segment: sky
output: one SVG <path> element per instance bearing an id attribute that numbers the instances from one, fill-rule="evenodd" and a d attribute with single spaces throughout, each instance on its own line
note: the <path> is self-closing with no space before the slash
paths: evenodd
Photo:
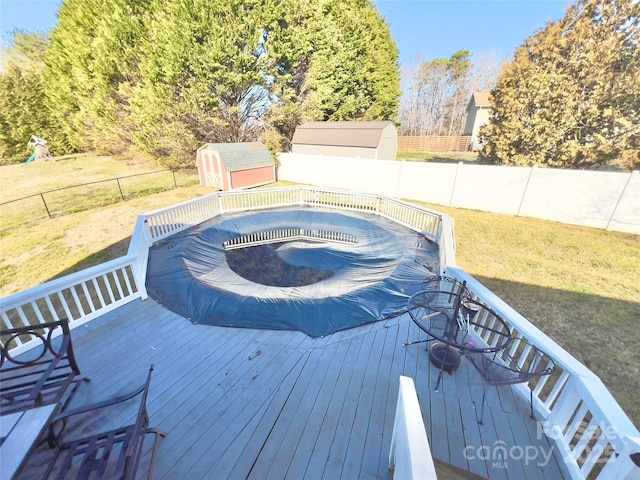
<path id="1" fill-rule="evenodd" d="M 375 4 L 390 26 L 392 35 L 399 48 L 401 65 L 409 68 L 417 59 L 430 60 L 437 58 L 448 58 L 454 53 L 465 48 L 475 54 L 492 52 L 495 57 L 501 58 L 509 55 L 548 20 L 556 20 L 563 17 L 570 0 L 375 0 Z M 11 31 L 18 28 L 30 31 L 45 31 L 55 26 L 57 20 L 55 15 L 61 0 L 0 0 L 0 25 L 3 43 Z"/>

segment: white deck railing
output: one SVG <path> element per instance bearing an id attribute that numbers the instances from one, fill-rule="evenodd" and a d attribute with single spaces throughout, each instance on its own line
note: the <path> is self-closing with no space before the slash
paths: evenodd
<path id="1" fill-rule="evenodd" d="M 389 470 L 393 472 L 393 477 L 402 480 L 436 480 L 435 465 L 432 456 L 413 379 L 409 377 L 400 376 L 398 396 L 389 456 Z"/>
<path id="2" fill-rule="evenodd" d="M 231 250 L 254 246 L 300 240 L 349 244 L 354 244 L 358 243 L 357 237 L 346 233 L 324 230 L 297 228 L 287 228 L 283 229 L 267 230 L 239 236 L 229 240 L 225 241 L 222 245 L 225 250 Z"/>
<path id="3" fill-rule="evenodd" d="M 555 442 L 570 478 L 595 478 L 602 479 L 627 478 L 620 475 L 623 470 L 635 468 L 632 478 L 640 478 L 640 467 L 634 465 L 629 455 L 640 452 L 640 441 L 637 429 L 599 378 L 556 343 L 469 274 L 456 267 L 447 267 L 446 273 L 466 283 L 474 298 L 479 299 L 506 320 L 511 330 L 512 338 L 522 338 L 546 352 L 554 359 L 556 367 L 552 375 L 540 377 L 537 383 L 522 384 L 511 386 L 527 397 L 533 392 L 533 406 L 538 420 L 538 432 L 543 432 Z M 530 351 L 526 349 L 520 350 L 523 362 Z M 490 345 L 492 339 L 485 339 Z M 509 353 L 517 353 L 516 348 Z"/>
<path id="4" fill-rule="evenodd" d="M 474 297 L 480 299 L 503 317 L 518 336 L 523 337 L 552 356 L 557 364 L 555 373 L 533 384 L 534 408 L 540 420 L 540 429 L 555 441 L 571 478 L 618 478 L 625 469 L 637 475 L 640 470 L 633 462 L 640 453 L 640 434 L 598 377 L 581 364 L 543 333 L 475 279 L 455 265 L 455 242 L 451 217 L 384 196 L 310 187 L 285 188 L 216 193 L 138 217 L 127 256 L 46 283 L 0 300 L 0 313 L 4 329 L 68 317 L 72 327 L 94 319 L 134 299 L 147 297 L 145 282 L 149 247 L 157 241 L 225 213 L 297 206 L 352 211 L 382 216 L 422 234 L 439 245 L 441 270 L 466 282 Z M 516 390 L 529 397 L 529 384 L 513 386 Z M 26 344 L 16 347 L 15 354 L 30 347 Z"/>

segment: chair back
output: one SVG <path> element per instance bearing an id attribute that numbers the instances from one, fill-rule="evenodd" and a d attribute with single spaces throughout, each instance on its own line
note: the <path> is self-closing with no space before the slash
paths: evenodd
<path id="1" fill-rule="evenodd" d="M 520 383 L 525 383 L 533 378 L 551 374 L 555 368 L 555 363 L 551 357 L 543 351 L 523 338 L 517 338 L 511 340 L 506 348 L 493 354 L 481 352 L 466 352 L 467 356 L 486 382 L 492 385 L 504 385 Z"/>
<path id="2" fill-rule="evenodd" d="M 68 322 L 65 318 L 57 321 L 8 329 L 0 329 L 0 392 L 2 413 L 5 414 L 46 404 L 59 402 L 66 390 L 80 372 L 74 355 Z M 32 347 L 18 355 L 11 354 L 17 346 L 26 345 Z"/>
<path id="3" fill-rule="evenodd" d="M 150 421 L 147 409 L 147 398 L 154 366 L 151 364 L 148 374 L 146 382 L 143 388 L 140 404 L 136 419 L 131 435 L 133 441 L 131 447 L 127 453 L 125 463 L 124 475 L 125 480 L 134 479 L 136 474 L 144 443 L 144 441 Z"/>

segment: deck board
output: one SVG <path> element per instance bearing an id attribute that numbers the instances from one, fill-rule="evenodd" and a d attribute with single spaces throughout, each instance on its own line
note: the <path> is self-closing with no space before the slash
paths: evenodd
<path id="1" fill-rule="evenodd" d="M 76 355 L 83 374 L 91 377 L 91 383 L 83 386 L 74 403 L 93 401 L 128 390 L 144 381 L 149 365 L 155 365 L 148 403 L 152 424 L 169 432 L 161 442 L 155 464 L 154 479 L 264 479 L 337 478 L 389 479 L 388 457 L 400 375 L 413 377 L 434 458 L 492 479 L 537 478 L 561 478 L 562 474 L 555 457 L 548 465 L 526 464 L 515 459 L 467 458 L 465 447 L 476 453 L 481 446 L 493 447 L 499 440 L 524 447 L 551 449 L 547 438 L 537 438 L 536 422 L 528 418 L 528 402 L 508 388 L 487 387 L 488 403 L 485 409 L 485 425 L 477 424 L 483 383 L 464 359 L 459 369 L 451 375 L 445 373 L 439 392 L 433 390 L 439 370 L 429 364 L 426 344 L 402 346 L 420 338 L 421 333 L 406 315 L 318 338 L 311 338 L 299 332 L 254 330 L 194 325 L 151 301 L 134 301 L 72 331 Z M 37 478 L 47 451 L 41 446 L 22 478 Z M 124 412 L 111 420 L 128 421 L 132 415 Z M 97 429 L 104 419 L 97 418 L 88 423 Z"/>

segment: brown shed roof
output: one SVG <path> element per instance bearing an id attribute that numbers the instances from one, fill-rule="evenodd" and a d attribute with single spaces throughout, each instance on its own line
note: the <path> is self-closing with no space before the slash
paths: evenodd
<path id="1" fill-rule="evenodd" d="M 371 121 L 339 122 L 308 122 L 297 127 L 293 137 L 292 143 L 295 144 L 354 147 L 378 148 L 384 129 L 394 124 L 390 121 Z"/>

